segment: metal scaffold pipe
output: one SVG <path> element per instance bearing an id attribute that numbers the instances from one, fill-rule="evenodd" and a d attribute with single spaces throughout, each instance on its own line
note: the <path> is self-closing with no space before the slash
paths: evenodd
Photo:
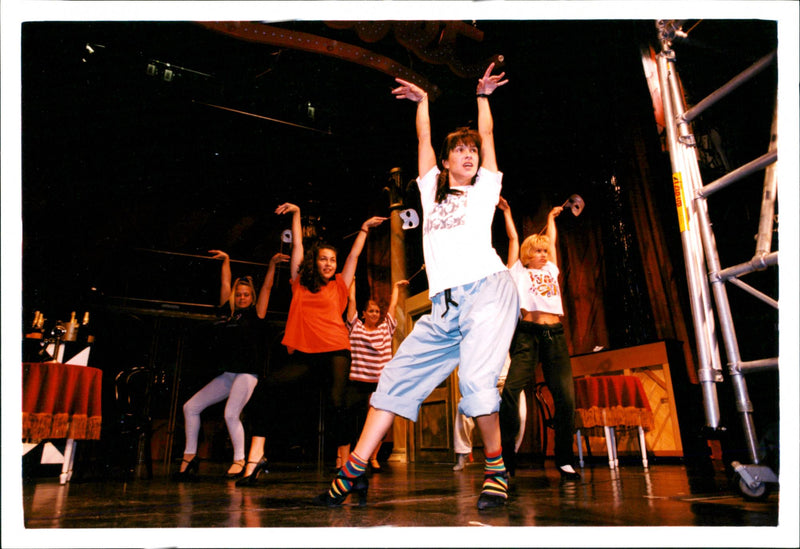
<path id="1" fill-rule="evenodd" d="M 682 107 L 674 64 L 674 53 L 666 47 L 657 57 L 659 81 L 664 109 L 667 139 L 672 167 L 674 190 L 681 234 L 698 359 L 697 372 L 701 387 L 707 427 L 718 429 L 720 422 L 719 407 L 715 384 L 718 377 L 718 369 L 714 367 L 719 361 L 716 343 L 714 319 L 708 296 L 707 283 L 702 267 L 704 263 L 702 250 L 693 227 L 696 223 L 695 202 L 687 198 L 694 196 L 691 185 L 692 172 L 689 168 L 689 152 L 681 141 L 677 121 L 678 109 Z"/>
<path id="2" fill-rule="evenodd" d="M 706 110 L 725 97 L 731 92 L 763 70 L 776 60 L 777 56 L 777 52 L 773 51 L 755 63 L 702 100 L 696 105 L 685 112 L 681 117 L 684 122 L 690 122 L 696 118 Z"/>

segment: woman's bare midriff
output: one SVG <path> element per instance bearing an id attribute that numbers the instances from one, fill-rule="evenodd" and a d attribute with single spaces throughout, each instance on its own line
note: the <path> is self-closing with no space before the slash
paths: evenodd
<path id="1" fill-rule="evenodd" d="M 561 322 L 560 316 L 550 313 L 538 311 L 528 311 L 524 309 L 521 309 L 522 316 L 522 320 L 532 322 L 538 324 L 556 324 Z"/>

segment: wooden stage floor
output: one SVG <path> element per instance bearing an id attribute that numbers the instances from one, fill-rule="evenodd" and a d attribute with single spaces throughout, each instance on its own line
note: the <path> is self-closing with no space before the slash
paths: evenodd
<path id="1" fill-rule="evenodd" d="M 228 464 L 201 463 L 201 477 L 192 483 L 175 483 L 157 470 L 151 480 L 85 479 L 59 486 L 57 478 L 27 479 L 22 486 L 22 511 L 25 531 L 18 546 L 103 546 L 107 547 L 188 546 L 230 547 L 249 546 L 503 546 L 571 546 L 600 544 L 608 546 L 607 534 L 615 536 L 614 546 L 672 545 L 672 536 L 689 536 L 689 546 L 760 545 L 779 531 L 779 493 L 775 489 L 764 501 L 747 501 L 733 489 L 724 471 L 710 466 L 696 472 L 677 462 L 652 464 L 648 471 L 632 460 L 613 472 L 601 462 L 586 466 L 581 482 L 562 482 L 551 463 L 519 469 L 511 481 L 511 496 L 505 508 L 480 512 L 475 506 L 482 479 L 482 467 L 471 463 L 463 472 L 452 472 L 452 464 L 386 464 L 380 473 L 371 474 L 368 502 L 364 508 L 348 502 L 340 508 L 318 508 L 310 505 L 310 498 L 327 488 L 332 475 L 311 465 L 299 467 L 276 462 L 256 487 L 239 488 L 222 475 Z M 688 527 L 727 526 L 736 528 L 697 528 L 631 529 L 621 538 L 616 530 L 573 527 Z M 496 539 L 499 530 L 484 527 L 504 527 L 502 541 Z M 446 542 L 433 541 L 444 533 Z"/>

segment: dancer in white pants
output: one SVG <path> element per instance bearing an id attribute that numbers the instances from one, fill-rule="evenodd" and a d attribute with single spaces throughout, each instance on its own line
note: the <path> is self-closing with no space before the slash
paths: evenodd
<path id="1" fill-rule="evenodd" d="M 219 250 L 210 250 L 214 258 L 223 260 L 221 276 L 220 306 L 227 304 L 226 311 L 230 314 L 214 325 L 213 347 L 221 373 L 190 398 L 183 406 L 186 440 L 183 458 L 179 471 L 172 476 L 177 481 L 189 480 L 195 476 L 198 470 L 198 463 L 196 458 L 201 412 L 208 407 L 227 398 L 224 415 L 233 448 L 233 462 L 227 473 L 231 478 L 243 474 L 245 463 L 245 433 L 240 417 L 242 410 L 250 398 L 258 382 L 259 373 L 262 369 L 265 318 L 277 263 L 289 261 L 288 255 L 278 253 L 273 256 L 257 299 L 251 277 L 238 278 L 232 285 L 229 255 Z"/>

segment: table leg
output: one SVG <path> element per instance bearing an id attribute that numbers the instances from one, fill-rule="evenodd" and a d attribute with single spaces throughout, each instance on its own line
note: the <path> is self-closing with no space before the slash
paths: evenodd
<path id="1" fill-rule="evenodd" d="M 581 430 L 577 429 L 576 433 L 577 437 L 577 442 L 579 461 L 579 465 L 582 470 L 584 467 L 583 450 Z"/>
<path id="2" fill-rule="evenodd" d="M 71 480 L 74 458 L 74 452 L 76 443 L 75 440 L 70 438 L 66 442 L 64 457 L 64 461 L 62 467 L 62 471 L 59 478 L 60 480 L 60 484 L 64 484 Z"/>
<path id="3" fill-rule="evenodd" d="M 614 457 L 615 449 L 613 445 L 613 428 L 608 426 L 604 426 L 604 432 L 606 441 L 608 457 L 609 461 L 609 468 L 613 470 L 615 467 L 615 461 Z"/>
<path id="4" fill-rule="evenodd" d="M 646 469 L 648 468 L 648 463 L 646 449 L 645 436 L 644 431 L 642 426 L 638 426 L 639 442 L 642 456 L 642 460 L 643 468 Z"/>
<path id="5" fill-rule="evenodd" d="M 614 467 L 617 468 L 619 467 L 618 452 L 615 427 L 611 426 L 610 429 L 612 441 L 612 446 L 614 457 Z"/>

